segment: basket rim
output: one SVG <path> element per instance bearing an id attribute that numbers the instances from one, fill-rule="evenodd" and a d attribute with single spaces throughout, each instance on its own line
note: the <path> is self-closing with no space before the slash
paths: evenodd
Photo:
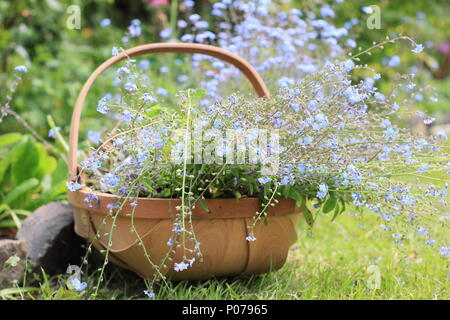
<path id="1" fill-rule="evenodd" d="M 111 206 L 114 213 L 120 216 L 124 216 L 131 217 L 132 213 L 135 218 L 164 219 L 171 219 L 175 217 L 177 206 L 181 205 L 181 199 L 177 198 L 173 199 L 163 198 L 151 198 L 139 197 L 128 200 L 123 204 L 122 209 L 114 208 L 117 204 L 117 200 L 124 199 L 115 195 L 94 190 L 92 190 L 86 186 L 76 191 L 68 191 L 68 200 L 70 204 L 76 208 L 87 210 L 91 212 L 106 214 L 111 213 Z M 192 211 L 192 218 L 197 219 L 251 218 L 255 216 L 257 211 L 261 210 L 261 199 L 254 197 L 246 197 L 240 199 L 228 198 L 203 199 L 209 210 L 209 213 L 200 205 L 196 205 Z M 266 212 L 268 216 L 281 216 L 300 213 L 300 208 L 297 207 L 293 199 L 285 198 L 278 198 L 278 202 Z M 98 197 L 98 201 L 92 201 L 89 203 L 85 200 L 88 194 L 93 194 Z M 131 203 L 136 200 L 137 206 L 133 207 Z"/>

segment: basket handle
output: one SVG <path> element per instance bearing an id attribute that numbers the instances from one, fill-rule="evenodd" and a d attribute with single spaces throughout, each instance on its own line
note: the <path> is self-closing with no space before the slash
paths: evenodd
<path id="1" fill-rule="evenodd" d="M 129 57 L 141 55 L 149 53 L 177 52 L 186 53 L 195 53 L 208 55 L 222 60 L 231 64 L 240 69 L 251 83 L 257 93 L 261 97 L 269 97 L 270 95 L 263 81 L 257 72 L 249 63 L 239 56 L 217 47 L 208 45 L 189 43 L 157 43 L 138 46 L 127 50 L 117 55 L 110 58 L 100 65 L 90 76 L 83 86 L 81 91 L 78 96 L 72 116 L 69 140 L 69 176 L 72 181 L 75 181 L 77 177 L 77 152 L 79 127 L 81 114 L 85 99 L 93 83 L 100 74 L 113 65 Z"/>

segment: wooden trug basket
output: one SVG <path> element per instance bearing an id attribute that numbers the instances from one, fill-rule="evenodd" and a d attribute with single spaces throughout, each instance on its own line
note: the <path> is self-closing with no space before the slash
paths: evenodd
<path id="1" fill-rule="evenodd" d="M 206 213 L 201 206 L 196 206 L 192 213 L 194 231 L 197 239 L 201 244 L 203 262 L 195 262 L 189 269 L 179 272 L 174 271 L 173 264 L 182 260 L 181 250 L 177 250 L 166 263 L 167 267 L 162 271 L 172 279 L 177 280 L 189 279 L 190 280 L 246 274 L 258 274 L 281 268 L 286 260 L 289 248 L 297 239 L 295 223 L 300 211 L 292 199 L 282 199 L 268 211 L 268 224 L 259 221 L 254 230 L 256 241 L 246 241 L 248 226 L 252 224 L 255 213 L 261 210 L 261 201 L 256 198 L 242 198 L 241 200 L 231 199 L 210 199 L 204 200 L 210 211 Z M 175 207 L 181 204 L 180 199 L 165 199 L 139 198 L 134 217 L 130 217 L 133 208 L 127 202 L 118 214 L 115 227 L 112 229 L 112 220 L 108 215 L 108 204 L 113 204 L 118 197 L 107 193 L 95 192 L 99 199 L 97 206 L 90 208 L 84 200 L 88 192 L 87 187 L 74 192 L 68 192 L 68 199 L 74 209 L 75 230 L 78 235 L 91 241 L 98 250 L 109 248 L 108 259 L 122 267 L 133 271 L 145 279 L 152 279 L 155 271 L 145 256 L 146 251 L 154 264 L 159 264 L 166 255 L 169 249 L 167 242 L 172 235 L 172 219 L 176 211 Z M 69 146 L 69 176 L 71 181 L 81 181 L 78 176 L 77 151 L 79 124 L 85 98 L 92 84 L 101 73 L 116 63 L 129 57 L 150 53 L 174 52 L 206 54 L 232 64 L 244 73 L 260 97 L 268 97 L 269 93 L 263 81 L 251 65 L 239 56 L 210 45 L 179 43 L 158 43 L 143 45 L 129 49 L 107 60 L 96 69 L 85 83 L 77 99 L 72 118 Z M 132 222 L 144 245 L 140 247 L 137 235 L 131 231 Z M 99 238 L 95 238 L 102 221 L 104 225 Z M 104 234 L 112 230 L 111 243 L 109 243 L 109 235 Z"/>

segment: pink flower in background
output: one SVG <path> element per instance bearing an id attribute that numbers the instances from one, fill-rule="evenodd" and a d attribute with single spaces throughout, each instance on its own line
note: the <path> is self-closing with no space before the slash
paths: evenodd
<path id="1" fill-rule="evenodd" d="M 448 42 L 444 42 L 439 45 L 439 51 L 444 55 L 450 55 L 450 43 Z"/>
<path id="2" fill-rule="evenodd" d="M 169 5 L 169 1 L 167 0 L 144 0 L 144 2 L 152 7 L 156 8 L 157 7 L 165 6 Z"/>

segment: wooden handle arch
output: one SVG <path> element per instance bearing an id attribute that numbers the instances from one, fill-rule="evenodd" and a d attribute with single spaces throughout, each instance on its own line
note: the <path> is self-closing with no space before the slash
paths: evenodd
<path id="1" fill-rule="evenodd" d="M 98 76 L 110 67 L 126 58 L 151 53 L 163 53 L 168 52 L 191 53 L 205 54 L 222 60 L 231 64 L 238 68 L 247 78 L 251 83 L 257 93 L 260 97 L 269 97 L 269 93 L 263 81 L 257 72 L 249 63 L 239 56 L 217 47 L 209 45 L 186 43 L 156 43 L 138 46 L 127 50 L 107 60 L 96 69 L 90 76 L 83 86 L 81 91 L 78 96 L 72 116 L 69 140 L 69 176 L 72 181 L 75 181 L 77 177 L 77 158 L 78 136 L 81 114 L 85 99 L 92 85 Z"/>

